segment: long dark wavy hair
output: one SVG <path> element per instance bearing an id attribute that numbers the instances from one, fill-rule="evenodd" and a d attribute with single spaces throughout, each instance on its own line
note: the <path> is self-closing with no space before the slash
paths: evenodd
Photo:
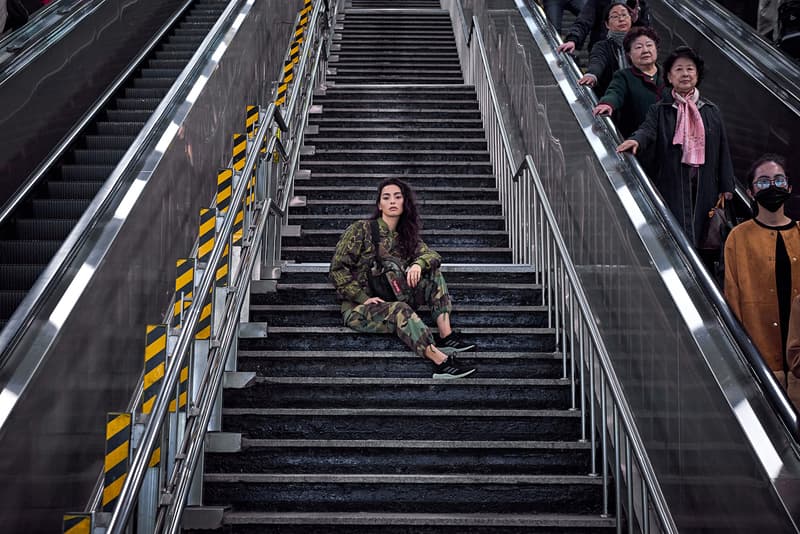
<path id="1" fill-rule="evenodd" d="M 411 187 L 405 182 L 396 178 L 387 178 L 380 183 L 377 189 L 375 208 L 373 213 L 371 219 L 377 219 L 382 216 L 379 207 L 382 190 L 387 186 L 394 185 L 400 188 L 404 200 L 403 205 L 403 212 L 399 219 L 396 231 L 398 232 L 400 253 L 405 258 L 412 258 L 420 241 L 421 221 L 418 212 L 415 193 Z"/>

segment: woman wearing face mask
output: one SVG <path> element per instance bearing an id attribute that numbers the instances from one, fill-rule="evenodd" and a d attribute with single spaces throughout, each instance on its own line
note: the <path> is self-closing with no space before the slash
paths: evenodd
<path id="1" fill-rule="evenodd" d="M 665 88 L 664 78 L 657 64 L 659 36 L 650 28 L 637 27 L 626 34 L 623 40 L 623 47 L 631 62 L 631 67 L 622 69 L 614 73 L 610 83 L 603 96 L 592 112 L 596 115 L 605 116 L 614 115 L 614 122 L 623 137 L 627 137 L 637 129 L 644 119 L 650 106 L 662 99 Z"/>
<path id="2" fill-rule="evenodd" d="M 604 17 L 605 25 L 608 30 L 607 38 L 594 46 L 590 54 L 587 72 L 580 80 L 578 84 L 592 86 L 599 97 L 603 96 L 611 80 L 612 75 L 620 69 L 630 67 L 623 45 L 623 39 L 631 27 L 632 19 L 630 11 L 625 2 L 612 2 L 606 11 Z"/>
<path id="3" fill-rule="evenodd" d="M 618 152 L 631 151 L 635 154 L 647 149 L 652 151 L 645 166 L 652 180 L 692 244 L 697 246 L 703 237 L 708 218 L 708 213 L 722 196 L 730 200 L 734 186 L 734 174 L 725 127 L 719 110 L 716 105 L 701 97 L 698 88 L 703 78 L 704 62 L 691 48 L 683 46 L 673 51 L 663 64 L 671 90 L 662 100 L 650 108 L 645 120 L 632 136 L 617 147 Z"/>
<path id="4" fill-rule="evenodd" d="M 764 359 L 787 390 L 797 406 L 800 399 L 800 387 L 795 376 L 789 372 L 789 364 L 785 358 L 792 300 L 800 290 L 800 226 L 785 214 L 784 205 L 791 193 L 785 158 L 774 154 L 767 154 L 758 159 L 752 166 L 748 174 L 748 193 L 754 201 L 757 211 L 754 219 L 736 226 L 729 235 L 725 245 L 725 295 L 732 310 L 740 320 Z"/>

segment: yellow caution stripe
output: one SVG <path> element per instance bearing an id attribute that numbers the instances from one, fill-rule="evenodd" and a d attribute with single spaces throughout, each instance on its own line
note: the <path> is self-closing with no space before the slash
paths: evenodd
<path id="1" fill-rule="evenodd" d="M 300 14 L 301 17 L 303 17 L 307 15 L 313 10 L 313 6 L 309 5 L 308 5 L 302 9 L 299 14 Z"/>
<path id="2" fill-rule="evenodd" d="M 63 530 L 64 534 L 92 534 L 92 516 L 88 513 L 76 513 L 72 514 L 65 514 L 63 517 Z"/>
<path id="3" fill-rule="evenodd" d="M 128 470 L 130 447 L 132 414 L 128 413 L 107 413 L 104 471 L 104 484 L 102 500 L 103 512 L 113 512 Z"/>
<path id="4" fill-rule="evenodd" d="M 174 300 L 172 327 L 180 328 L 182 312 L 187 310 L 191 304 L 193 294 L 195 261 L 193 258 L 176 260 L 176 267 L 175 302 Z M 183 295 L 183 308 L 181 308 L 181 295 Z"/>
<path id="5" fill-rule="evenodd" d="M 216 221 L 217 213 L 216 209 L 210 208 L 204 208 L 200 210 L 198 249 L 197 259 L 201 262 L 207 261 L 213 249 L 215 240 L 216 230 Z"/>
<path id="6" fill-rule="evenodd" d="M 232 167 L 236 172 L 240 172 L 245 167 L 246 150 L 247 146 L 246 137 L 244 134 L 234 134 L 233 139 L 232 159 L 233 161 Z"/>
<path id="7" fill-rule="evenodd" d="M 244 209 L 240 208 L 235 217 L 233 227 L 233 245 L 240 245 L 243 235 Z"/>
<path id="8" fill-rule="evenodd" d="M 229 263 L 229 245 L 226 244 L 223 253 L 220 263 L 216 271 L 215 282 L 217 287 L 224 287 L 228 285 Z"/>
<path id="9" fill-rule="evenodd" d="M 232 185 L 233 169 L 223 169 L 219 171 L 218 170 L 217 183 L 216 208 L 222 213 L 226 213 L 230 204 L 230 200 L 232 195 Z"/>
<path id="10" fill-rule="evenodd" d="M 248 184 L 247 191 L 245 199 L 245 206 L 251 206 L 255 201 L 256 184 L 257 174 L 257 170 L 254 166 L 251 177 Z"/>
<path id="11" fill-rule="evenodd" d="M 246 122 L 245 120 L 246 131 L 248 138 L 252 138 L 254 136 L 259 119 L 259 110 L 258 106 L 252 105 L 248 105 L 246 108 Z"/>
<path id="12" fill-rule="evenodd" d="M 146 325 L 146 336 L 143 389 L 142 409 L 142 413 L 149 414 L 152 412 L 153 405 L 161 389 L 165 372 L 166 358 L 167 333 L 168 327 L 166 324 Z"/>

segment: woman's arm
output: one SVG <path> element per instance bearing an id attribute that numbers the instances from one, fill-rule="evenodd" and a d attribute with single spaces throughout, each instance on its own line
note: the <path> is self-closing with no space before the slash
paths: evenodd
<path id="1" fill-rule="evenodd" d="M 716 108 L 716 112 L 720 130 L 720 142 L 718 159 L 719 161 L 718 175 L 719 179 L 719 193 L 731 193 L 735 190 L 734 170 L 726 131 L 726 127 L 718 108 Z"/>
<path id="2" fill-rule="evenodd" d="M 335 252 L 330 264 L 329 277 L 335 288 L 337 295 L 340 299 L 363 304 L 370 297 L 360 285 L 354 274 L 359 269 L 359 262 L 364 251 L 366 240 L 370 238 L 365 229 L 366 225 L 362 220 L 351 225 L 344 233 L 337 244 Z"/>
<path id="3" fill-rule="evenodd" d="M 435 270 L 440 267 L 442 259 L 440 255 L 435 251 L 429 248 L 425 242 L 421 240 L 419 240 L 415 254 L 414 260 L 410 263 L 419 265 L 423 271 L 428 270 Z"/>
<path id="4" fill-rule="evenodd" d="M 607 41 L 601 41 L 594 45 L 589 57 L 589 62 L 586 74 L 581 79 L 582 81 L 590 77 L 595 78 L 591 84 L 587 81 L 581 83 L 587 85 L 595 85 L 597 81 L 606 71 L 611 69 L 611 63 L 612 59 Z"/>
<path id="5" fill-rule="evenodd" d="M 735 228 L 728 237 L 725 242 L 723 254 L 725 270 L 724 290 L 724 294 L 729 306 L 738 319 L 741 320 L 740 294 L 738 283 L 737 260 L 737 249 L 736 245 L 737 239 L 737 228 Z"/>
<path id="6" fill-rule="evenodd" d="M 618 70 L 614 74 L 610 83 L 603 96 L 594 110 L 595 114 L 610 114 L 621 109 L 624 105 L 628 92 L 628 86 L 627 79 L 622 70 Z M 612 110 L 607 113 L 597 111 L 602 106 L 609 106 Z"/>
<path id="7" fill-rule="evenodd" d="M 791 309 L 787 342 L 787 361 L 791 370 L 795 376 L 800 377 L 800 294 L 793 301 Z"/>
<path id="8" fill-rule="evenodd" d="M 630 139 L 638 142 L 639 150 L 645 150 L 655 142 L 657 138 L 660 118 L 659 109 L 659 104 L 657 103 L 650 106 L 645 119 L 636 131 L 631 135 Z"/>

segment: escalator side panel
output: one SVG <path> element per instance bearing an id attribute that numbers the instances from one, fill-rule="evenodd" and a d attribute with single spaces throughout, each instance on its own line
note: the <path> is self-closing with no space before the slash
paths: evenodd
<path id="1" fill-rule="evenodd" d="M 0 517 L 4 518 L 3 532 L 52 533 L 61 528 L 61 513 L 83 509 L 102 468 L 105 412 L 124 410 L 142 369 L 145 325 L 160 321 L 171 297 L 176 259 L 189 253 L 196 237 L 198 212 L 214 198 L 217 170 L 227 164 L 231 153 L 232 133 L 244 128 L 245 104 L 256 102 L 267 105 L 272 83 L 279 70 L 291 28 L 285 21 L 294 19 L 302 1 L 268 0 L 255 3 L 192 107 L 178 134 L 154 169 L 145 169 L 137 178 L 148 181 L 114 241 L 102 257 L 81 298 L 75 304 L 25 395 L 20 398 L 0 437 L 0 479 L 9 482 L 0 486 Z M 92 229 L 88 242 L 101 242 L 100 235 L 113 229 L 115 222 Z M 35 275 L 36 267 L 18 268 L 9 274 L 26 281 Z M 45 309 L 35 322 L 47 328 L 49 311 Z"/>
<path id="2" fill-rule="evenodd" d="M 100 3 L 96 9 L 19 71 L 0 84 L 0 100 L 3 111 L 0 116 L 0 207 L 4 204 L 105 90 L 124 67 L 128 65 L 147 41 L 182 4 L 185 0 L 167 0 L 155 2 L 148 0 L 110 0 Z"/>

